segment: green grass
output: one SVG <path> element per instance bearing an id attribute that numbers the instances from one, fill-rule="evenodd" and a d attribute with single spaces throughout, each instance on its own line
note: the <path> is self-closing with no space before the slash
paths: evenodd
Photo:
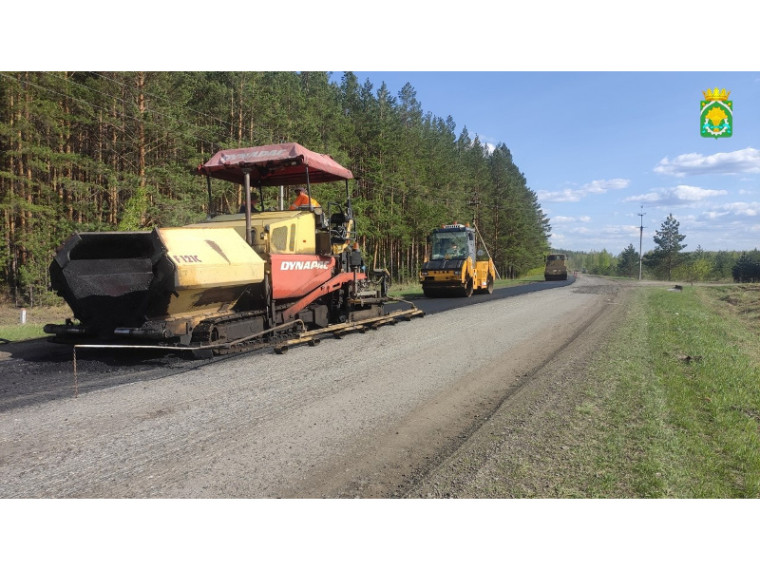
<path id="1" fill-rule="evenodd" d="M 16 342 L 17 341 L 25 340 L 47 336 L 43 331 L 43 325 L 31 324 L 17 325 L 12 325 L 0 326 L 0 339 Z"/>
<path id="2" fill-rule="evenodd" d="M 71 317 L 71 310 L 64 304 L 28 307 L 24 309 L 26 313 L 26 322 L 21 325 L 21 308 L 4 302 L 0 307 L 0 339 L 11 341 L 19 341 L 49 336 L 42 331 L 45 323 L 63 323 L 65 319 Z"/>
<path id="3" fill-rule="evenodd" d="M 720 299 L 721 289 L 685 287 L 682 293 L 652 288 L 642 288 L 636 292 L 628 313 L 627 325 L 620 328 L 590 370 L 589 399 L 582 407 L 600 410 L 593 418 L 586 440 L 596 442 L 589 451 L 585 473 L 594 473 L 587 481 L 574 483 L 585 487 L 584 496 L 714 498 L 760 497 L 760 379 L 756 356 L 760 347 L 756 331 L 735 311 L 729 311 Z"/>

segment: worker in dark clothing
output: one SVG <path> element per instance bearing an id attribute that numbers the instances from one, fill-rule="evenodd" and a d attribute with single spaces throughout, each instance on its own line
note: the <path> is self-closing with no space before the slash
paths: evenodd
<path id="1" fill-rule="evenodd" d="M 260 210 L 258 208 L 259 199 L 258 195 L 251 193 L 251 213 L 260 213 Z M 239 210 L 239 213 L 245 213 L 246 209 L 246 204 L 244 201 Z"/>

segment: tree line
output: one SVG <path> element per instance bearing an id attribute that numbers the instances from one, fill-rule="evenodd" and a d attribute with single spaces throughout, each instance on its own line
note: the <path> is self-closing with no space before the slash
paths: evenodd
<path id="1" fill-rule="evenodd" d="M 631 243 L 617 257 L 604 249 L 600 252 L 577 252 L 557 250 L 569 256 L 571 269 L 602 275 L 638 278 L 640 271 L 643 279 L 678 280 L 693 282 L 713 281 L 760 282 L 760 252 L 756 249 L 750 252 L 720 251 L 715 252 L 705 251 L 699 245 L 694 252 L 684 252 L 686 236 L 680 233 L 680 224 L 670 213 L 654 236 L 655 248 L 643 253 L 640 260 L 639 252 Z"/>
<path id="2" fill-rule="evenodd" d="M 501 275 L 514 278 L 541 264 L 548 247 L 549 222 L 504 142 L 490 149 L 463 127 L 459 132 L 452 117 L 441 118 L 424 111 L 412 85 L 407 83 L 396 96 L 347 71 L 337 80 L 322 72 L 0 72 L 0 209 L 2 213 L 2 246 L 0 250 L 0 290 L 18 302 L 35 304 L 45 299 L 48 287 L 47 269 L 56 248 L 74 231 L 132 230 L 181 225 L 206 218 L 208 206 L 204 180 L 191 172 L 218 150 L 293 141 L 330 156 L 354 172 L 353 204 L 362 247 L 375 266 L 388 268 L 395 280 L 413 280 L 423 259 L 427 234 L 438 225 L 455 221 L 476 223 Z M 213 192 L 213 211 L 235 211 L 242 198 L 240 188 L 227 191 L 220 187 Z"/>

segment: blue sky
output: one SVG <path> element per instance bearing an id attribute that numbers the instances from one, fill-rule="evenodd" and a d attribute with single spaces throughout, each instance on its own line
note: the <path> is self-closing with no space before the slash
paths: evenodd
<path id="1" fill-rule="evenodd" d="M 435 116 L 454 118 L 458 134 L 466 127 L 472 139 L 477 135 L 483 144 L 505 143 L 552 224 L 551 246 L 579 251 L 603 250 L 617 255 L 631 243 L 637 248 L 643 211 L 643 251 L 654 248 L 653 236 L 671 212 L 678 222 L 689 252 L 700 246 L 705 250 L 745 250 L 760 248 L 760 72 L 474 72 L 354 71 L 362 84 L 369 79 L 377 91 L 383 82 L 395 96 L 407 82 L 413 86 L 423 110 Z M 731 138 L 705 138 L 700 136 L 699 123 L 703 91 L 717 87 L 728 90 L 734 106 L 734 131 Z"/>

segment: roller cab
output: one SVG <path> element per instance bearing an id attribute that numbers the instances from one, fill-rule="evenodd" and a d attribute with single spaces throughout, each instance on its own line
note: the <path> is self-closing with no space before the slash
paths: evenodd
<path id="1" fill-rule="evenodd" d="M 544 275 L 545 281 L 560 280 L 567 280 L 567 269 L 566 264 L 567 256 L 563 254 L 551 254 L 546 257 L 545 271 Z"/>
<path id="2" fill-rule="evenodd" d="M 466 225 L 454 223 L 434 230 L 428 238 L 428 247 L 427 258 L 422 264 L 419 278 L 424 294 L 429 297 L 471 296 L 473 292 L 489 294 L 493 292 L 496 271 L 491 258 L 485 249 L 484 243 L 481 249 L 477 247 L 477 230 Z"/>

